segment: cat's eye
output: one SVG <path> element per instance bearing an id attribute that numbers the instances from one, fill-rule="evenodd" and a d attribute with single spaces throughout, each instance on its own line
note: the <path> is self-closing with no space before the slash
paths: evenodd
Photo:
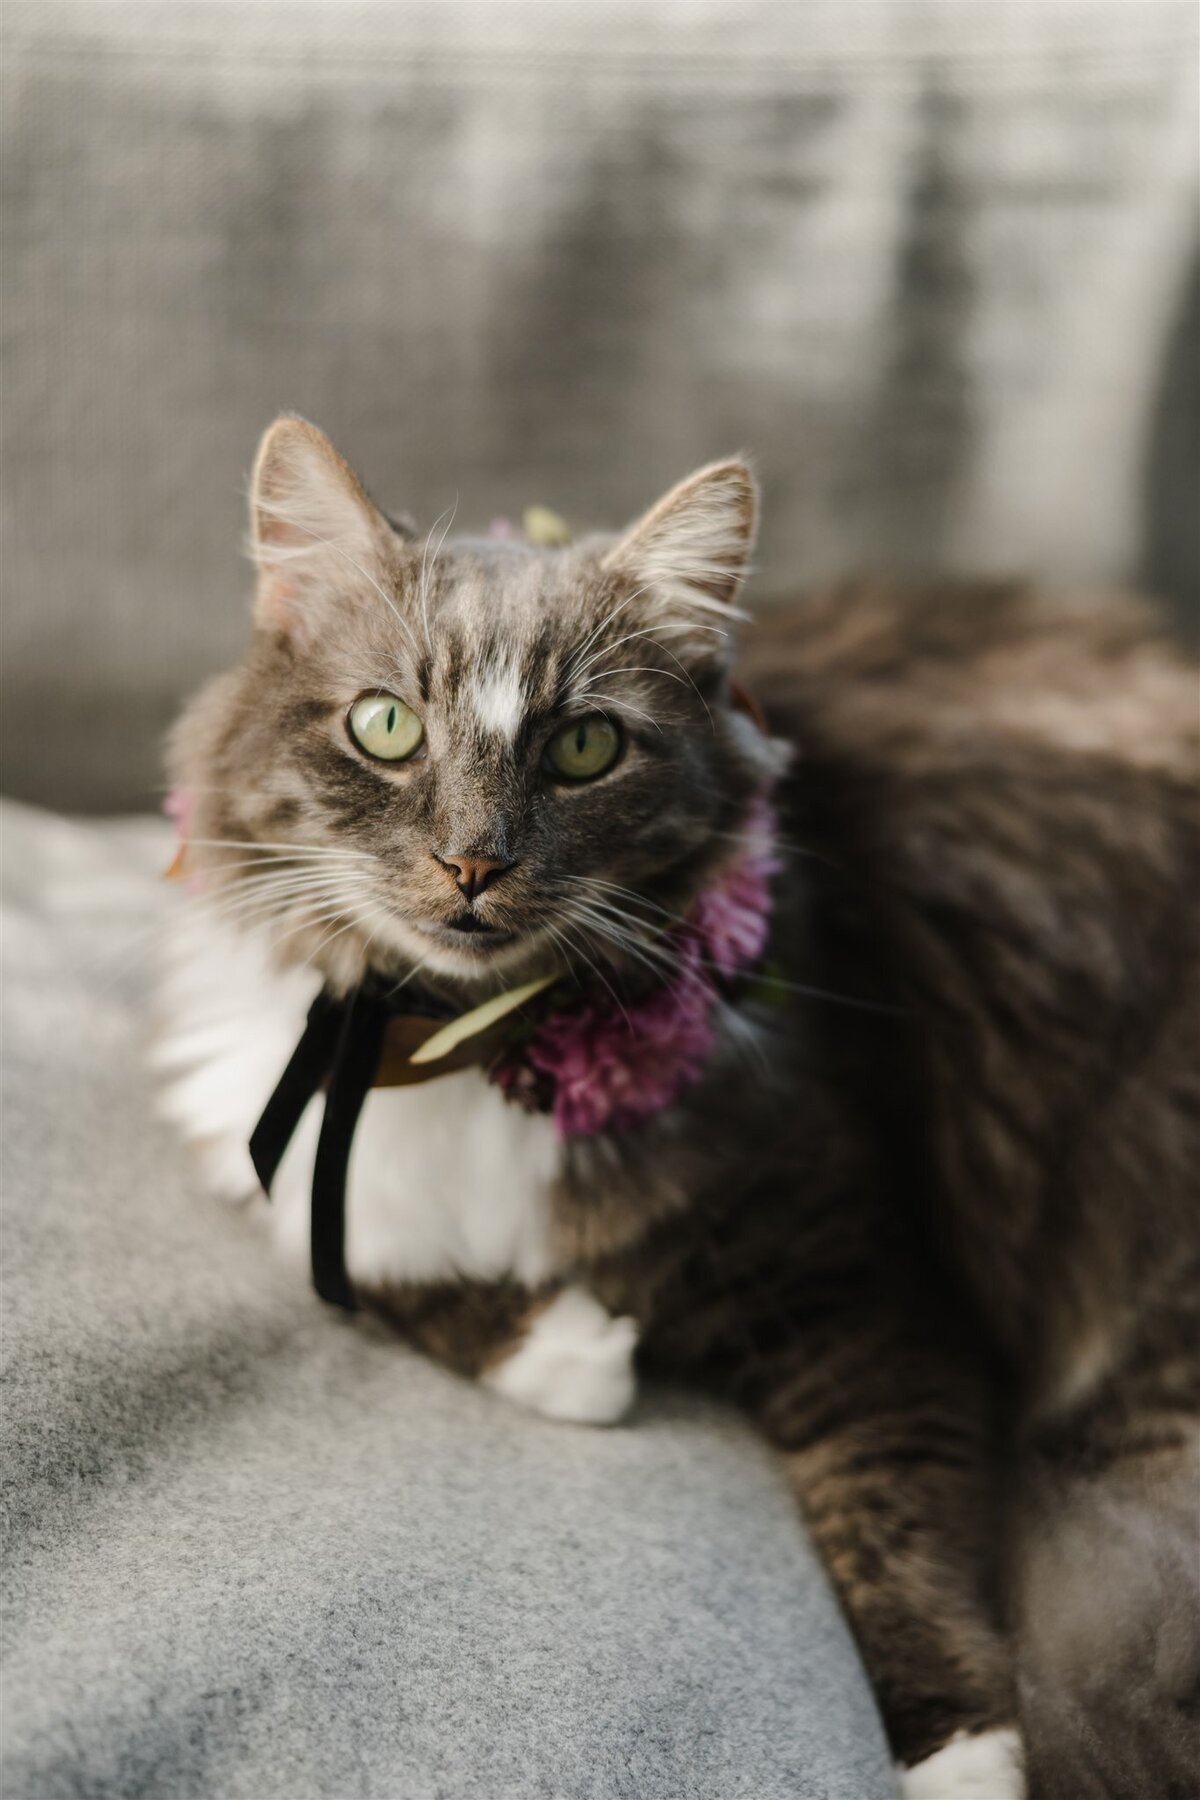
<path id="1" fill-rule="evenodd" d="M 599 715 L 593 715 L 565 725 L 548 741 L 543 758 L 543 766 L 551 773 L 562 779 L 577 782 L 593 780 L 607 772 L 615 762 L 620 749 L 620 738 L 617 728 L 607 719 Z"/>
<path id="2" fill-rule="evenodd" d="M 422 723 L 413 710 L 397 697 L 385 693 L 361 697 L 351 708 L 347 722 L 350 734 L 355 742 L 365 753 L 380 760 L 395 762 L 410 758 L 420 747 L 425 736 Z"/>

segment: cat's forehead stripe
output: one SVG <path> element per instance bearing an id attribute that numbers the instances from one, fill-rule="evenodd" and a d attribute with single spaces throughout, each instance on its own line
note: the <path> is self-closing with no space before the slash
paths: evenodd
<path id="1" fill-rule="evenodd" d="M 515 741 L 526 710 L 526 694 L 522 670 L 514 659 L 509 657 L 501 661 L 489 659 L 470 672 L 467 683 L 467 696 L 476 718 L 485 732 L 502 736 L 509 742 Z"/>

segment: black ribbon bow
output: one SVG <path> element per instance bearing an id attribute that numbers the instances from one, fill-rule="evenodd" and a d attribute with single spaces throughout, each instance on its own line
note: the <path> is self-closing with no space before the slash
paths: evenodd
<path id="1" fill-rule="evenodd" d="M 352 1310 L 358 1305 L 345 1266 L 345 1207 L 347 1170 L 354 1133 L 367 1092 L 375 1080 L 389 1018 L 396 1009 L 374 985 L 366 981 L 342 998 L 319 992 L 310 1009 L 305 1029 L 249 1140 L 249 1150 L 257 1176 L 268 1195 L 281 1160 L 307 1106 L 324 1081 L 327 1085 L 325 1107 L 313 1169 L 310 1231 L 312 1275 L 316 1292 L 328 1303 Z M 409 992 L 405 994 L 405 1012 L 426 1011 L 435 1018 L 450 1010 L 433 1000 L 424 1004 Z"/>

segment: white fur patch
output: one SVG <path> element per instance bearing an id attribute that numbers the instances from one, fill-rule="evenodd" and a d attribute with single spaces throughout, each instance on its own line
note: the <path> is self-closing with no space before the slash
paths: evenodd
<path id="1" fill-rule="evenodd" d="M 525 1340 L 509 1358 L 485 1375 L 483 1382 L 504 1397 L 553 1419 L 594 1424 L 614 1423 L 625 1416 L 636 1393 L 632 1361 L 636 1338 L 636 1324 L 631 1318 L 614 1318 L 584 1289 L 570 1286 L 536 1317 Z"/>
<path id="2" fill-rule="evenodd" d="M 559 1168 L 559 1146 L 551 1119 L 515 1107 L 474 1067 L 415 1087 L 372 1090 L 364 1107 L 350 1168 L 346 1264 L 355 1280 L 432 1280 L 463 1276 L 489 1280 L 509 1274 L 533 1286 L 552 1273 L 548 1242 L 549 1196 Z"/>
<path id="3" fill-rule="evenodd" d="M 999 1728 L 971 1736 L 960 1734 L 926 1760 L 901 1774 L 903 1800 L 1022 1800 L 1026 1793 L 1021 1738 L 1014 1728 Z"/>
<path id="4" fill-rule="evenodd" d="M 260 934 L 235 932 L 221 925 L 202 904 L 184 907 L 173 929 L 169 959 L 160 988 L 159 1003 L 166 1024 L 151 1054 L 151 1064 L 165 1079 L 158 1110 L 196 1148 L 206 1186 L 226 1200 L 246 1200 L 260 1191 L 248 1150 L 248 1138 L 304 1027 L 307 1011 L 320 984 L 317 976 L 299 972 L 280 974 L 269 967 L 265 942 Z"/>
<path id="5" fill-rule="evenodd" d="M 354 1141 L 347 1191 L 347 1267 L 353 1279 L 365 1283 L 513 1276 L 534 1286 L 553 1274 L 547 1231 L 551 1187 L 559 1171 L 559 1147 L 551 1119 L 512 1107 L 476 1068 L 413 1087 L 375 1089 L 368 1095 Z M 152 1060 L 169 1078 L 160 1109 L 200 1151 L 205 1178 L 225 1198 L 244 1198 L 258 1191 L 247 1140 L 300 1035 L 317 983 L 316 976 L 277 973 L 270 965 L 263 937 L 229 931 L 197 904 L 181 922 L 163 998 L 170 1025 Z M 308 1255 L 311 1174 L 322 1107 L 315 1098 L 302 1119 L 273 1184 L 270 1216 L 280 1245 L 303 1265 Z"/>
<path id="6" fill-rule="evenodd" d="M 517 736 L 525 711 L 525 692 L 521 670 L 516 663 L 507 662 L 499 664 L 485 663 L 471 678 L 469 690 L 471 704 L 478 721 L 485 731 L 499 735 L 511 742 Z"/>

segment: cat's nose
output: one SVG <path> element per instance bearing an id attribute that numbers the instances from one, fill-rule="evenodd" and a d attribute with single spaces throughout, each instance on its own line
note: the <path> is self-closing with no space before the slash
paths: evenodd
<path id="1" fill-rule="evenodd" d="M 436 859 L 451 875 L 460 891 L 470 903 L 494 881 L 514 864 L 513 860 L 456 854 L 440 855 L 435 853 Z"/>

